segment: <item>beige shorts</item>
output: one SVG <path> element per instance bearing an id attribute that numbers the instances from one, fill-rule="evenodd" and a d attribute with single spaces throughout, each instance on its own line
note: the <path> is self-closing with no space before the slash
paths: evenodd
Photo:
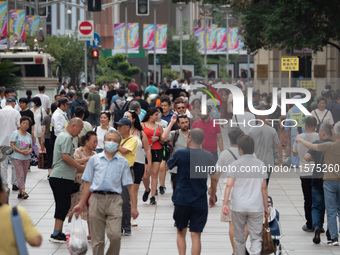
<path id="1" fill-rule="evenodd" d="M 222 222 L 232 222 L 232 214 L 231 209 L 229 215 L 226 215 L 222 212 L 224 211 L 221 211 L 221 215 L 220 220 Z M 230 201 L 228 201 L 228 205 L 230 209 Z"/>

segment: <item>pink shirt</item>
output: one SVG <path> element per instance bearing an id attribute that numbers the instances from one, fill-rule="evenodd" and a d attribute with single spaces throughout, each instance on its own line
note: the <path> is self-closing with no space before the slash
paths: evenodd
<path id="1" fill-rule="evenodd" d="M 191 129 L 198 128 L 202 129 L 204 132 L 204 140 L 201 148 L 210 152 L 217 152 L 217 142 L 216 135 L 221 133 L 220 125 L 216 124 L 214 128 L 214 122 L 212 118 L 207 122 L 204 122 L 200 119 L 194 122 L 191 128 Z"/>

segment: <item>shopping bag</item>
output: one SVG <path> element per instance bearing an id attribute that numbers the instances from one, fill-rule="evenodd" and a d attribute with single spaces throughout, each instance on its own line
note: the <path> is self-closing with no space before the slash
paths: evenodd
<path id="1" fill-rule="evenodd" d="M 36 155 L 39 154 L 39 148 L 33 141 L 32 148 L 32 149 Z"/>
<path id="2" fill-rule="evenodd" d="M 276 251 L 273 240 L 272 239 L 270 230 L 268 221 L 268 217 L 266 214 L 265 219 L 265 223 L 263 224 L 262 237 L 263 241 L 262 244 L 262 248 L 261 255 L 267 255 L 275 252 Z"/>
<path id="3" fill-rule="evenodd" d="M 83 227 L 82 221 L 80 215 L 78 218 L 73 214 L 71 225 L 69 243 L 69 250 L 71 255 L 83 255 L 87 253 L 88 246 L 87 241 L 87 235 L 85 230 Z"/>
<path id="4" fill-rule="evenodd" d="M 32 152 L 30 154 L 31 158 L 30 163 L 31 166 L 37 166 L 38 164 L 38 157 L 35 153 L 33 149 Z"/>
<path id="5" fill-rule="evenodd" d="M 42 148 L 38 155 L 38 168 L 41 169 L 47 169 L 48 162 L 47 153 L 46 154 L 45 150 L 43 146 Z"/>

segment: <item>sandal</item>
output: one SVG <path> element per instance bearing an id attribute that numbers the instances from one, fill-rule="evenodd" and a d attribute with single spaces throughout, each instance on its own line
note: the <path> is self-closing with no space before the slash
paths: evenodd
<path id="1" fill-rule="evenodd" d="M 22 194 L 22 198 L 25 199 L 27 199 L 29 196 L 26 192 Z"/>
<path id="2" fill-rule="evenodd" d="M 23 193 L 19 193 L 17 197 L 18 199 L 22 199 L 24 194 Z"/>

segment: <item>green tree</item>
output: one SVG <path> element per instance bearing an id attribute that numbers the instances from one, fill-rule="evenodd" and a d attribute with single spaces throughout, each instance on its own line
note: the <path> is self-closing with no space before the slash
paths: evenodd
<path id="1" fill-rule="evenodd" d="M 99 65 L 97 67 L 97 71 L 100 75 L 100 77 L 96 79 L 96 82 L 104 82 L 104 81 L 108 82 L 112 81 L 117 77 L 121 82 L 123 81 L 126 83 L 130 82 L 130 81 L 134 75 L 139 74 L 142 70 L 138 67 L 131 67 L 131 65 L 127 62 L 127 58 L 125 54 L 116 54 L 116 55 L 109 57 L 105 58 L 101 56 L 100 57 Z"/>
<path id="2" fill-rule="evenodd" d="M 266 49 L 279 48 L 277 49 L 292 48 L 301 49 L 305 47 L 311 47 L 314 52 L 321 51 L 323 47 L 328 44 L 334 46 L 340 51 L 340 46 L 332 41 L 340 41 L 340 18 L 339 14 L 340 4 L 339 0 L 329 0 L 325 1 L 319 0 L 259 0 L 254 1 L 237 2 L 234 6 L 236 10 L 243 12 L 242 23 L 245 30 L 243 34 L 246 46 L 250 52 L 255 52 L 262 48 Z"/>
<path id="3" fill-rule="evenodd" d="M 196 38 L 191 34 L 189 40 L 183 42 L 183 64 L 195 65 L 195 71 L 196 75 L 204 76 L 206 72 L 204 67 L 204 63 L 203 59 L 201 55 L 197 49 L 197 45 L 198 43 Z M 175 29 L 171 28 L 168 31 L 167 39 L 168 37 L 167 46 L 167 54 L 157 56 L 161 64 L 165 65 L 166 67 L 170 67 L 171 64 L 179 64 L 180 62 L 179 51 L 180 53 L 180 41 L 172 41 L 172 36 L 179 33 Z M 186 32 L 184 28 L 184 35 Z"/>
<path id="4" fill-rule="evenodd" d="M 20 88 L 22 84 L 21 78 L 15 75 L 17 74 L 15 74 L 18 70 L 19 72 L 20 67 L 16 66 L 12 61 L 8 60 L 0 60 L 0 86 L 18 88 Z"/>
<path id="5" fill-rule="evenodd" d="M 74 33 L 73 35 L 69 36 L 62 36 L 60 35 L 56 36 L 52 36 L 48 35 L 45 42 L 39 45 L 45 47 L 45 51 L 50 54 L 55 58 L 55 66 L 60 65 L 62 69 L 62 73 L 64 77 L 70 77 L 72 84 L 76 85 L 80 85 L 80 75 L 84 69 L 84 42 L 79 41 Z"/>

